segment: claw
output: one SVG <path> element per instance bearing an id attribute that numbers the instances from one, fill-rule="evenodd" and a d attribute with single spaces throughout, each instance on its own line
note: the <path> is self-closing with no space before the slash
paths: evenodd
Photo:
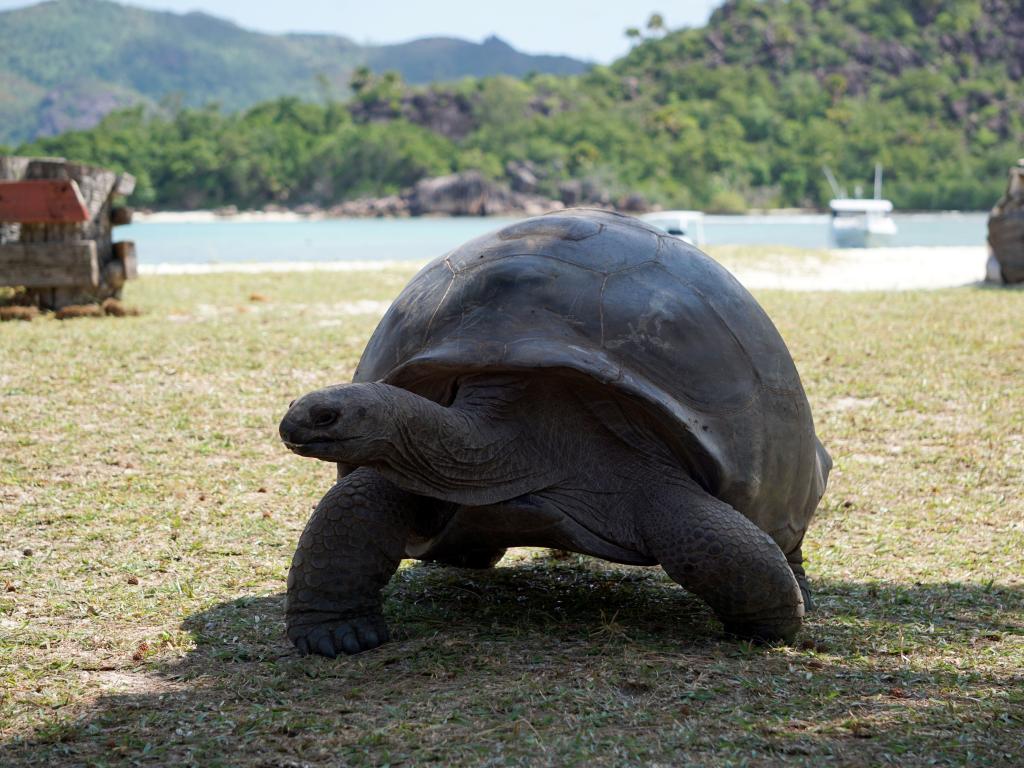
<path id="1" fill-rule="evenodd" d="M 367 650 L 377 647 L 380 644 L 378 638 L 376 631 L 371 627 L 361 627 L 357 625 L 357 634 L 362 647 Z"/>
<path id="2" fill-rule="evenodd" d="M 322 655 L 329 658 L 335 658 L 337 654 L 329 636 L 325 635 L 319 641 L 317 645 L 317 651 Z"/>
<path id="3" fill-rule="evenodd" d="M 325 622 L 317 624 L 293 626 L 289 631 L 289 635 L 302 655 L 318 654 L 330 658 L 335 658 L 343 653 L 351 655 L 376 648 L 390 639 L 386 623 L 380 615 L 364 616 Z"/>
<path id="4" fill-rule="evenodd" d="M 354 634 L 349 630 L 342 638 L 342 646 L 344 651 L 350 655 L 359 653 L 363 650 Z"/>

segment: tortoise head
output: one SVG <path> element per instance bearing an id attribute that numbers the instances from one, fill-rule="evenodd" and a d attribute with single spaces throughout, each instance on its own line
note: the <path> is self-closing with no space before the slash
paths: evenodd
<path id="1" fill-rule="evenodd" d="M 375 459 L 387 448 L 391 438 L 394 414 L 381 384 L 366 383 L 334 386 L 314 391 L 292 402 L 279 427 L 279 434 L 286 447 L 301 456 L 316 458 L 325 461 L 358 464 Z"/>

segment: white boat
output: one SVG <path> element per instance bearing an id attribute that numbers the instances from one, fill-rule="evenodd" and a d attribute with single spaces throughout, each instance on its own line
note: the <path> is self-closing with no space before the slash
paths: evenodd
<path id="1" fill-rule="evenodd" d="M 896 224 L 889 215 L 893 209 L 891 201 L 883 199 L 837 198 L 830 201 L 829 206 L 832 214 L 831 229 L 833 240 L 836 246 L 841 248 L 860 247 L 875 247 L 887 244 L 897 232 Z"/>
<path id="2" fill-rule="evenodd" d="M 690 244 L 699 246 L 704 243 L 704 213 L 696 210 L 672 210 L 643 214 L 640 219 Z"/>
<path id="3" fill-rule="evenodd" d="M 881 186 L 882 174 L 880 165 L 876 165 L 875 171 L 874 198 L 847 197 L 844 190 L 836 183 L 835 178 L 828 168 L 823 169 L 836 197 L 830 201 L 829 206 L 831 213 L 831 233 L 834 244 L 841 248 L 876 247 L 888 244 L 897 233 L 897 225 L 890 215 L 893 210 L 892 202 L 881 197 Z"/>

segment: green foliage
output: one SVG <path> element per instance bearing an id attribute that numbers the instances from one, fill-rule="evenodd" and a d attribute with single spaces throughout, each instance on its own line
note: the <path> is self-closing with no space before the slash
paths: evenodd
<path id="1" fill-rule="evenodd" d="M 876 0 L 813 3 L 808 0 L 732 0 L 717 9 L 707 29 L 686 29 L 643 40 L 611 67 L 596 67 L 582 76 L 487 77 L 427 88 L 406 85 L 399 74 L 356 69 L 349 83 L 355 95 L 346 105 L 324 97 L 318 105 L 284 97 L 233 115 L 214 108 L 165 105 L 162 117 L 137 107 L 110 115 L 94 130 L 68 133 L 19 148 L 20 152 L 58 154 L 127 169 L 138 175 L 137 203 L 171 207 L 316 203 L 329 204 L 352 196 L 390 194 L 426 176 L 473 168 L 500 180 L 509 164 L 529 160 L 538 179 L 538 191 L 555 197 L 570 180 L 610 198 L 636 192 L 664 205 L 736 212 L 751 206 L 821 206 L 831 196 L 820 167 L 829 164 L 851 191 L 859 185 L 868 191 L 875 162 L 884 164 L 887 194 L 899 208 L 988 208 L 1001 192 L 1007 166 L 1024 148 L 1024 8 L 1017 4 L 960 0 L 921 0 L 895 5 Z"/>

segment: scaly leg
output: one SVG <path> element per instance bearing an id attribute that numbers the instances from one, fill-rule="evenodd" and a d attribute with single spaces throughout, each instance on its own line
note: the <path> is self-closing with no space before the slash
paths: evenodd
<path id="1" fill-rule="evenodd" d="M 402 558 L 419 497 L 398 488 L 371 469 L 361 468 L 346 476 L 330 489 L 320 502 L 302 534 L 289 571 L 286 612 L 288 636 L 303 654 L 316 653 L 333 658 L 340 653 L 355 654 L 375 647 L 389 640 L 388 630 L 381 614 L 382 590 L 396 570 Z"/>
<path id="2" fill-rule="evenodd" d="M 665 480 L 645 490 L 646 508 L 638 510 L 638 525 L 650 552 L 672 579 L 704 600 L 714 611 L 729 633 L 762 642 L 784 641 L 791 642 L 801 626 L 804 608 L 800 587 L 784 554 L 772 539 L 731 506 L 705 492 L 689 478 L 679 477 Z"/>

